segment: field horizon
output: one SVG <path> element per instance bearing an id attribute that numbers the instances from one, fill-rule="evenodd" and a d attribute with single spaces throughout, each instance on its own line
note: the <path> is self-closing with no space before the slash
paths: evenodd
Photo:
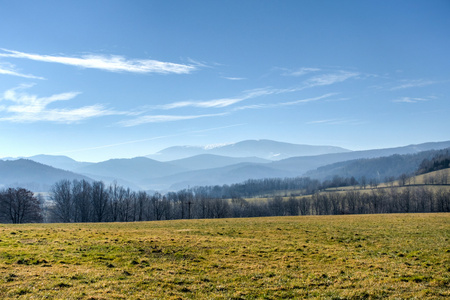
<path id="1" fill-rule="evenodd" d="M 450 296 L 449 288 L 450 280 L 450 213 L 390 214 L 368 215 L 268 217 L 261 218 L 178 220 L 125 223 L 93 223 L 0 225 L 0 296 L 4 299 L 246 299 L 314 298 L 339 299 L 390 299 L 407 298 L 436 299 Z"/>

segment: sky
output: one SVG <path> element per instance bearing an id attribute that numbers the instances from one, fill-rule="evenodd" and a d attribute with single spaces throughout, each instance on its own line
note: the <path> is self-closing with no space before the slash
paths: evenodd
<path id="1" fill-rule="evenodd" d="M 264 0 L 240 1 L 115 1 L 68 1 L 0 0 L 0 157 L 26 157 L 41 154 L 64 155 L 80 161 L 98 162 L 113 158 L 130 158 L 152 154 L 167 147 L 180 145 L 213 146 L 253 139 L 267 139 L 298 144 L 338 146 L 352 150 L 383 148 L 450 140 L 450 1 L 401 1 L 268 1 Z"/>

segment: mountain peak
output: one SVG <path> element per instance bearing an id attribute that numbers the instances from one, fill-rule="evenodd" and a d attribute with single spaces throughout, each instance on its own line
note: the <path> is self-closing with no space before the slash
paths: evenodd
<path id="1" fill-rule="evenodd" d="M 197 146 L 177 146 L 166 148 L 152 155 L 148 155 L 147 157 L 162 161 L 168 161 L 180 159 L 202 154 L 211 154 L 232 157 L 257 157 L 262 159 L 277 160 L 298 156 L 308 156 L 335 153 L 349 152 L 351 150 L 333 146 L 321 146 L 296 144 L 263 139 L 257 140 L 246 140 L 235 143 L 212 144 L 203 147 Z"/>

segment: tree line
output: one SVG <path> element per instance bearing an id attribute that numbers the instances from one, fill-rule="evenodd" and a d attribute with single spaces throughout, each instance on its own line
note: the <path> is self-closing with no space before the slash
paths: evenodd
<path id="1" fill-rule="evenodd" d="M 170 192 L 164 195 L 159 193 L 148 193 L 144 191 L 135 192 L 113 183 L 107 187 L 101 180 L 91 183 L 84 181 L 75 181 L 60 181 L 54 185 L 52 195 L 52 205 L 49 210 L 49 221 L 56 222 L 125 222 L 182 219 L 227 218 L 297 215 L 326 215 L 349 214 L 391 213 L 434 212 L 450 212 L 450 190 L 443 187 L 410 186 L 394 187 L 387 189 L 351 190 L 344 192 L 316 192 L 308 196 L 293 196 L 288 197 L 274 196 L 264 200 L 247 200 L 239 195 L 230 198 L 216 197 L 206 189 L 187 189 L 176 192 Z"/>
<path id="2" fill-rule="evenodd" d="M 164 194 L 141 191 L 136 192 L 115 183 L 108 185 L 101 181 L 73 180 L 61 180 L 53 185 L 47 205 L 43 205 L 44 200 L 34 196 L 32 192 L 22 188 L 10 188 L 0 192 L 0 222 L 6 223 L 45 222 L 124 222 L 183 219 L 258 217 L 268 216 L 348 214 L 425 212 L 450 212 L 450 190 L 444 187 L 432 187 L 407 185 L 407 177 L 400 180 L 398 186 L 385 189 L 376 188 L 376 184 L 369 190 L 365 189 L 365 181 L 361 179 L 361 189 L 342 192 L 327 192 L 322 189 L 344 186 L 358 183 L 354 178 L 344 178 L 336 176 L 333 180 L 321 182 L 308 178 L 299 178 L 249 180 L 241 184 L 205 187 L 197 187 Z M 257 195 L 265 192 L 273 194 L 274 191 L 286 191 L 286 197 L 271 196 L 265 200 L 245 200 L 251 195 Z M 288 190 L 297 191 L 287 196 Z"/>

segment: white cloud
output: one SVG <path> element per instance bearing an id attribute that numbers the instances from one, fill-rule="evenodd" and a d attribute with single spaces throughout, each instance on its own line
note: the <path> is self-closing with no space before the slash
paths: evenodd
<path id="1" fill-rule="evenodd" d="M 305 81 L 304 83 L 306 87 L 311 87 L 320 86 L 331 85 L 337 83 L 342 82 L 346 80 L 360 75 L 360 74 L 356 72 L 341 71 L 337 73 L 322 74 L 322 75 L 315 76 Z"/>
<path id="2" fill-rule="evenodd" d="M 322 85 L 330 85 L 334 83 L 341 82 L 360 74 L 358 73 L 343 72 L 332 74 L 327 74 L 314 77 L 308 80 L 302 85 L 300 86 L 282 89 L 276 88 L 262 88 L 244 91 L 240 96 L 202 101 L 182 101 L 170 103 L 162 105 L 150 106 L 143 109 L 153 110 L 157 109 L 166 110 L 189 107 L 206 108 L 222 108 L 227 107 L 245 100 L 271 95 L 290 93 L 298 92 L 307 88 Z M 239 110 L 251 108 L 263 108 L 269 106 L 265 104 L 256 104 L 238 108 L 235 110 Z M 274 106 L 285 105 L 295 105 L 306 101 L 305 99 L 282 104 L 277 104 Z M 327 94 L 327 98 L 332 94 Z"/>
<path id="3" fill-rule="evenodd" d="M 437 81 L 427 80 L 419 79 L 417 80 L 402 80 L 402 84 L 399 85 L 391 88 L 390 90 L 396 90 L 409 88 L 420 87 L 426 86 L 438 83 Z"/>
<path id="4" fill-rule="evenodd" d="M 337 94 L 338 93 L 329 93 L 324 95 L 316 97 L 304 99 L 293 101 L 280 103 L 279 105 L 282 106 L 287 106 L 294 105 L 311 102 L 316 101 L 333 96 Z"/>
<path id="5" fill-rule="evenodd" d="M 165 73 L 186 74 L 194 71 L 197 67 L 190 65 L 186 65 L 167 62 L 163 62 L 154 60 L 136 59 L 127 59 L 121 56 L 86 55 L 79 57 L 61 56 L 43 55 L 26 53 L 12 50 L 2 49 L 0 49 L 7 53 L 0 53 L 0 57 L 21 58 L 44 62 L 57 63 L 84 68 L 88 68 L 99 69 L 114 72 L 150 73 Z"/>
<path id="6" fill-rule="evenodd" d="M 427 101 L 431 100 L 427 98 L 411 97 L 404 97 L 397 99 L 393 100 L 393 102 L 404 103 L 414 103 L 426 101 Z"/>
<path id="7" fill-rule="evenodd" d="M 303 67 L 305 68 L 301 68 L 295 71 L 288 71 L 283 74 L 283 75 L 288 76 L 302 76 L 308 74 L 312 72 L 317 72 L 322 70 L 318 68 L 311 68 Z"/>
<path id="8" fill-rule="evenodd" d="M 47 108 L 53 102 L 73 100 L 81 92 L 70 92 L 57 94 L 47 97 L 40 97 L 24 92 L 23 90 L 31 87 L 33 85 L 22 85 L 6 91 L 0 99 L 3 104 L 1 107 L 0 121 L 6 121 L 20 123 L 36 122 L 41 121 L 65 123 L 71 123 L 80 121 L 89 118 L 97 117 L 116 114 L 125 114 L 112 111 L 99 104 L 70 109 L 68 108 Z"/>
<path id="9" fill-rule="evenodd" d="M 226 107 L 241 101 L 246 100 L 243 98 L 225 98 L 223 99 L 218 99 L 206 101 L 186 101 L 176 102 L 164 105 L 156 106 L 154 108 L 166 110 L 178 108 L 188 107 L 209 108 L 215 108 L 213 107 L 219 108 Z"/>
<path id="10" fill-rule="evenodd" d="M 163 105 L 152 106 L 148 109 L 157 109 L 168 110 L 172 109 L 188 107 L 207 108 L 221 108 L 226 107 L 245 100 L 265 95 L 269 95 L 275 93 L 275 90 L 265 89 L 257 89 L 253 90 L 245 91 L 242 95 L 237 97 L 216 99 L 204 101 L 185 101 L 175 102 Z"/>
<path id="11" fill-rule="evenodd" d="M 303 99 L 293 101 L 276 103 L 264 104 L 256 104 L 252 105 L 242 106 L 235 108 L 236 112 L 237 110 L 254 109 L 261 109 L 274 108 L 284 106 L 289 106 L 303 104 L 310 102 L 317 101 L 323 99 L 328 98 L 337 94 L 338 93 L 329 93 L 321 96 Z"/>
<path id="12" fill-rule="evenodd" d="M 233 81 L 237 81 L 246 80 L 246 78 L 236 77 L 222 77 L 222 78 Z"/>
<path id="13" fill-rule="evenodd" d="M 150 123 L 158 123 L 178 121 L 195 119 L 209 117 L 214 117 L 226 115 L 228 113 L 221 113 L 217 114 L 213 114 L 191 115 L 149 115 L 143 116 L 130 120 L 124 120 L 118 124 L 124 127 L 130 127 Z"/>
<path id="14" fill-rule="evenodd" d="M 351 125 L 360 125 L 364 123 L 358 120 L 352 119 L 337 118 L 335 119 L 328 119 L 318 120 L 307 122 L 305 123 L 308 124 L 315 124 L 334 125 L 348 124 Z"/>
<path id="15" fill-rule="evenodd" d="M 44 80 L 45 78 L 28 74 L 24 74 L 16 71 L 12 68 L 11 67 L 9 68 L 5 66 L 0 65 L 0 74 L 5 75 L 9 75 L 14 76 L 31 79 L 37 79 Z"/>

